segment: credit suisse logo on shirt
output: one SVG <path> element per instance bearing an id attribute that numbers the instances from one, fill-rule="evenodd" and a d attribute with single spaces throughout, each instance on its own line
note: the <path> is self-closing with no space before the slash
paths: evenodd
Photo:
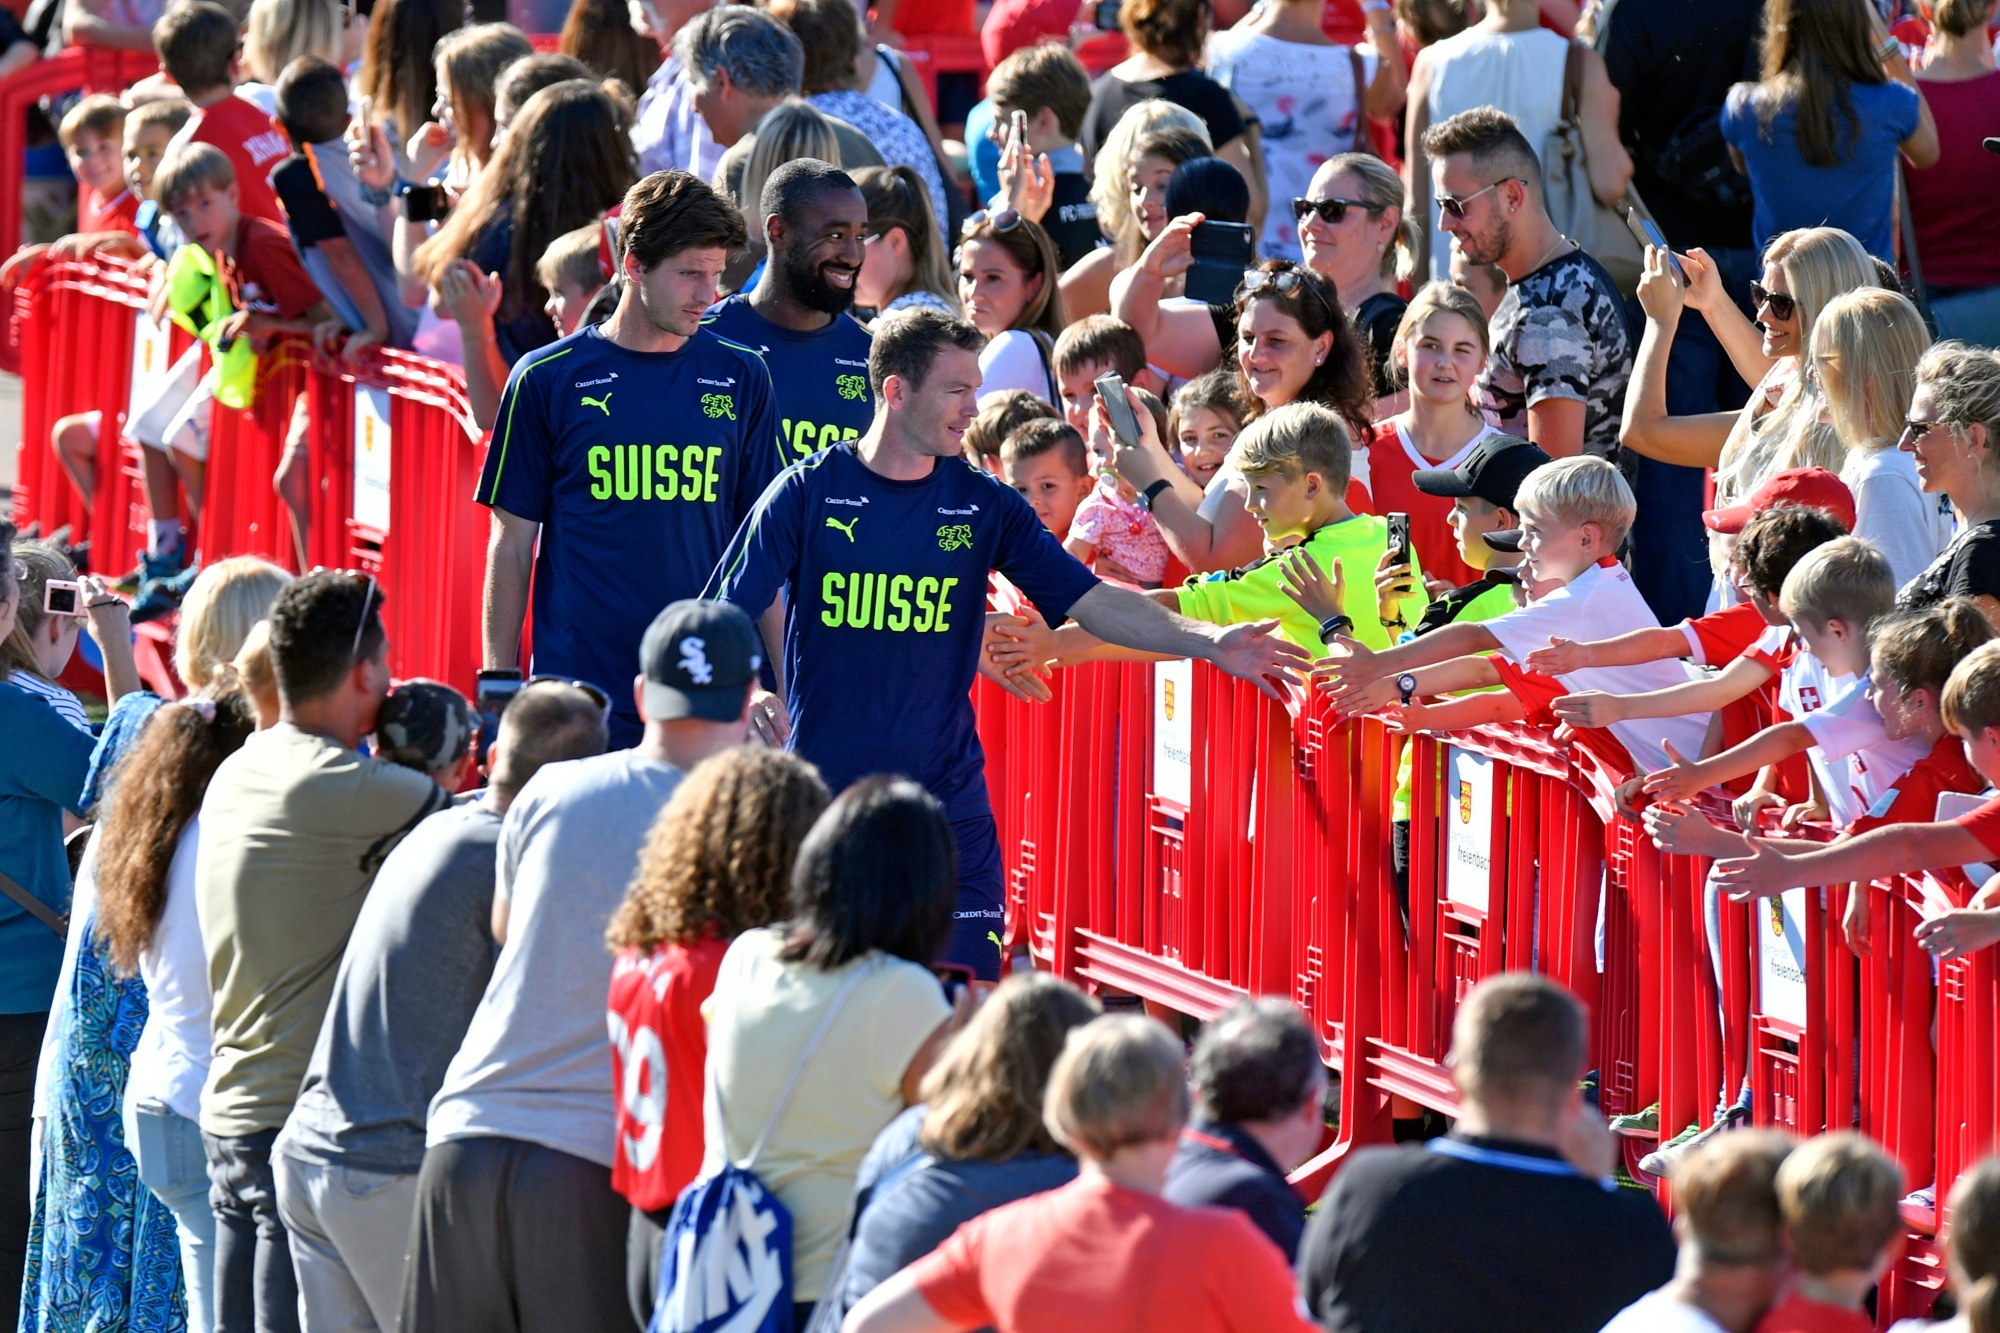
<path id="1" fill-rule="evenodd" d="M 829 627 L 908 633 L 948 633 L 953 628 L 954 590 L 963 582 L 959 577 L 926 574 L 888 573 L 865 570 L 827 570 L 822 576 L 821 622 Z M 936 531 L 939 552 L 971 551 L 975 536 L 969 518 L 978 512 L 977 505 L 961 508 L 937 508 L 937 513 L 945 518 Z M 834 548 L 858 546 L 862 514 L 847 516 L 826 515 L 823 527 L 846 539 Z M 860 507 L 867 501 L 828 496 L 826 504 Z"/>

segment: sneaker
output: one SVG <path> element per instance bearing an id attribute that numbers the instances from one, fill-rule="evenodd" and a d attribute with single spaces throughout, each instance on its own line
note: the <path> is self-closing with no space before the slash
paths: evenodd
<path id="1" fill-rule="evenodd" d="M 1935 1211 L 1936 1203 L 1936 1185 L 1932 1183 L 1910 1193 L 1901 1200 L 1903 1206 L 1931 1211 Z"/>
<path id="2" fill-rule="evenodd" d="M 148 579 L 142 585 L 130 611 L 130 622 L 136 624 L 154 620 L 177 610 L 182 600 L 200 573 L 200 566 L 191 565 L 169 577 Z"/>
<path id="3" fill-rule="evenodd" d="M 140 592 L 144 585 L 151 581 L 170 579 L 183 572 L 186 561 L 186 539 L 184 533 L 172 548 L 156 555 L 150 552 L 142 552 L 138 565 L 117 580 L 113 585 L 114 590 L 128 595 Z"/>
<path id="4" fill-rule="evenodd" d="M 1659 1103 L 1655 1102 L 1640 1112 L 1617 1115 L 1609 1119 L 1609 1126 L 1614 1134 L 1633 1136 L 1657 1136 L 1659 1125 Z"/>
<path id="5" fill-rule="evenodd" d="M 1639 1163 L 1641 1171 L 1656 1177 L 1668 1176 L 1677 1160 L 1686 1153 L 1706 1143 L 1718 1135 L 1747 1125 L 1750 1118 L 1749 1108 L 1739 1105 L 1731 1106 L 1707 1128 L 1697 1131 L 1693 1125 L 1672 1140 L 1641 1159 Z"/>

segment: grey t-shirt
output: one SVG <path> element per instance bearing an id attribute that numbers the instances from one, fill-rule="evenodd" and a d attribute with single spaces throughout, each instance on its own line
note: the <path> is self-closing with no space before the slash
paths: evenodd
<path id="1" fill-rule="evenodd" d="M 276 1150 L 299 1160 L 393 1174 L 415 1173 L 423 1163 L 427 1110 L 487 988 L 496 951 L 490 924 L 501 817 L 491 806 L 477 800 L 437 813 L 420 823 L 386 860 L 355 924 L 299 1096 Z"/>
<path id="2" fill-rule="evenodd" d="M 603 938 L 611 916 L 622 902 L 653 820 L 684 777 L 680 770 L 629 751 L 543 766 L 509 807 L 499 839 L 494 892 L 511 901 L 507 939 L 473 1020 L 430 1108 L 427 1144 L 497 1135 L 538 1144 L 611 1167 L 615 1125 L 606 1006 L 613 957 Z"/>

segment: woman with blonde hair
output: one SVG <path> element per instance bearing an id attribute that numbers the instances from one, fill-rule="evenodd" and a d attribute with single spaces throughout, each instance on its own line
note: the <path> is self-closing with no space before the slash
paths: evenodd
<path id="1" fill-rule="evenodd" d="M 814 767 L 789 753 L 745 746 L 726 751 L 695 766 L 655 820 L 625 899 L 612 918 L 605 938 L 617 955 L 608 997 L 617 1124 L 611 1183 L 633 1206 L 628 1286 L 635 1316 L 649 1320 L 656 1286 L 658 1243 L 678 1195 L 700 1169 L 704 1138 L 703 1073 L 708 1041 L 702 1011 L 730 942 L 747 930 L 773 925 L 787 916 L 791 878 L 800 845 L 830 797 Z"/>
<path id="2" fill-rule="evenodd" d="M 1912 458 L 1895 447 L 1915 388 L 1917 364 L 1930 343 L 1929 332 L 1915 306 L 1901 293 L 1871 288 L 1845 293 L 1828 302 L 1813 325 L 1810 362 L 1833 427 L 1847 454 L 1841 478 L 1853 494 L 1856 512 L 1854 534 L 1869 540 L 1884 551 L 1898 587 L 1921 574 L 1951 538 L 1951 523 L 1937 499 L 1925 496 Z"/>
<path id="3" fill-rule="evenodd" d="M 323 59 L 339 68 L 345 64 L 343 10 L 331 0 L 252 0 L 242 40 L 243 67 L 253 82 L 274 89 L 281 73 L 292 60 L 308 56 Z"/>
<path id="4" fill-rule="evenodd" d="M 1178 128 L 1195 134 L 1213 150 L 1206 125 L 1198 115 L 1179 104 L 1157 98 L 1137 103 L 1122 115 L 1095 154 L 1089 200 L 1095 206 L 1099 231 L 1113 243 L 1109 249 L 1099 249 L 1071 266 L 1061 278 L 1066 308 L 1080 315 L 1109 311 L 1111 279 L 1132 264 L 1149 239 L 1141 230 L 1137 199 L 1132 183 L 1133 156 L 1139 141 L 1159 131 Z"/>
<path id="5" fill-rule="evenodd" d="M 0 641 L 0 678 L 44 700 L 68 723 L 88 733 L 92 730 L 78 696 L 56 682 L 71 659 L 86 621 L 102 656 L 107 703 L 115 704 L 121 697 L 141 689 L 132 651 L 128 609 L 123 601 L 111 595 L 101 581 L 83 575 L 75 615 L 46 611 L 48 583 L 80 579 L 74 564 L 60 548 L 44 541 L 22 540 L 11 543 L 11 553 L 0 549 L 0 558 L 10 559 L 18 580 L 19 603 L 11 630 Z"/>
<path id="6" fill-rule="evenodd" d="M 1067 982 L 1042 972 L 1015 972 L 1000 985 L 942 1052 L 922 1082 L 923 1104 L 906 1110 L 876 1139 L 857 1181 L 857 1210 L 850 1261 L 841 1295 L 843 1310 L 849 1308 L 890 1275 L 932 1251 L 961 1224 L 996 1206 L 1069 1183 L 1076 1175 L 1075 1157 L 1059 1148 L 1041 1115 L 1049 1074 L 1069 1032 L 1097 1017 L 1099 1005 Z"/>
<path id="7" fill-rule="evenodd" d="M 1765 247 L 1761 280 L 1750 285 L 1756 321 L 1746 318 L 1725 291 L 1716 265 L 1702 248 L 1677 256 L 1686 281 L 1675 278 L 1662 255 L 1650 252 L 1637 294 L 1647 319 L 1626 393 L 1620 439 L 1625 447 L 1655 462 L 1715 469 L 1715 508 L 1740 504 L 1769 476 L 1789 468 L 1815 466 L 1839 473 L 1847 454 L 1832 426 L 1820 423 L 1821 398 L 1802 368 L 1810 353 L 1812 330 L 1822 308 L 1842 293 L 1878 285 L 1875 266 L 1859 242 L 1845 231 L 1821 227 L 1783 233 Z M 1740 411 L 1670 417 L 1666 405 L 1667 363 L 1684 306 L 1702 313 L 1741 379 L 1756 386 Z M 1728 539 L 1716 534 L 1710 540 L 1710 566 L 1723 605 L 1737 600 L 1728 578 Z M 1660 530 L 1640 550 L 1686 541 L 1688 534 Z"/>
<path id="8" fill-rule="evenodd" d="M 856 282 L 856 305 L 875 311 L 877 317 L 897 309 L 923 305 L 958 317 L 961 309 L 944 240 L 920 177 L 907 166 L 899 165 L 886 167 L 864 167 L 850 173 L 863 196 L 868 214 L 868 229 L 864 236 L 864 260 Z"/>
<path id="9" fill-rule="evenodd" d="M 1915 388 L 1898 448 L 1911 453 L 1925 493 L 1946 495 L 1961 519 L 1961 529 L 1927 569 L 1901 589 L 1896 600 L 1900 609 L 1919 609 L 1955 595 L 1971 599 L 1995 628 L 2000 631 L 2000 361 L 1992 350 L 1949 340 L 1933 345 L 1918 362 Z"/>
<path id="10" fill-rule="evenodd" d="M 201 571 L 181 604 L 174 655 L 175 672 L 191 691 L 199 691 L 218 683 L 256 624 L 265 618 L 278 594 L 294 578 L 289 572 L 261 558 L 245 556 L 221 560 Z"/>

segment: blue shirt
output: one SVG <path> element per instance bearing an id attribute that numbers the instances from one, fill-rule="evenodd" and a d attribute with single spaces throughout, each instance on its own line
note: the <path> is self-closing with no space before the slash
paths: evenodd
<path id="1" fill-rule="evenodd" d="M 475 500 L 542 524 L 533 593 L 533 660 L 535 671 L 589 681 L 610 695 L 613 746 L 634 744 L 643 728 L 631 697 L 640 641 L 655 614 L 670 602 L 695 596 L 759 494 L 783 466 L 769 375 L 757 354 L 701 329 L 676 352 L 644 353 L 622 348 L 593 325 L 521 359 L 509 377 Z"/>
<path id="2" fill-rule="evenodd" d="M 1872 255 L 1893 262 L 1893 206 L 1898 146 L 1919 127 L 1921 102 L 1917 91 L 1891 80 L 1881 84 L 1849 84 L 1849 91 L 1859 128 L 1852 136 L 1836 110 L 1836 138 L 1843 150 L 1840 163 L 1822 168 L 1806 164 L 1797 145 L 1795 107 L 1788 105 L 1776 111 L 1766 135 L 1758 114 L 1755 84 L 1741 83 L 1732 87 L 1720 121 L 1723 136 L 1745 159 L 1754 195 L 1753 242 L 1760 252 L 1777 234 L 1800 227 L 1834 226 L 1852 233 Z"/>
<path id="3" fill-rule="evenodd" d="M 989 571 L 1006 573 L 1053 624 L 1098 580 L 1062 548 L 1016 491 L 955 457 L 938 458 L 929 477 L 911 482 L 883 478 L 868 469 L 844 442 L 792 466 L 765 492 L 716 571 L 709 592 L 759 615 L 782 587 L 786 592 L 785 655 L 793 749 L 816 765 L 835 793 L 869 773 L 899 773 L 925 785 L 954 821 L 990 813 L 969 693 L 977 668 Z"/>
<path id="4" fill-rule="evenodd" d="M 763 357 L 771 375 L 788 464 L 841 441 L 855 439 L 866 430 L 874 415 L 867 365 L 872 336 L 848 314 L 837 315 L 825 328 L 807 333 L 780 327 L 757 312 L 742 294 L 725 299 L 710 310 L 703 324 L 725 338 L 755 350 Z"/>
<path id="5" fill-rule="evenodd" d="M 72 886 L 63 840 L 63 810 L 81 815 L 80 798 L 96 740 L 60 717 L 46 701 L 9 683 L 0 687 L 0 818 L 0 870 L 58 913 L 68 908 Z M 50 1009 L 66 941 L 10 898 L 0 894 L 0 1013 L 39 1013 Z"/>

